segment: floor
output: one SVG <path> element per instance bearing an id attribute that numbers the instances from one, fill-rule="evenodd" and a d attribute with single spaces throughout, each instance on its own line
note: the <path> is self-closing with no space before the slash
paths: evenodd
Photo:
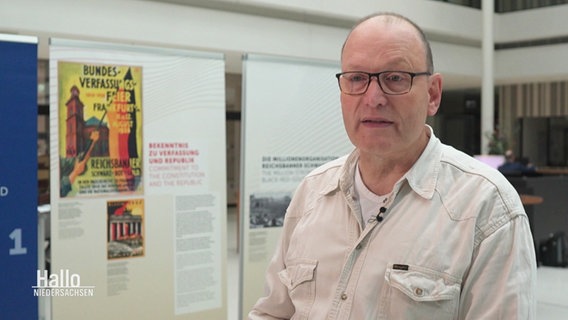
<path id="1" fill-rule="evenodd" d="M 538 281 L 537 290 L 537 319 L 548 320 L 563 320 L 568 319 L 568 269 L 563 268 L 545 267 L 539 267 L 537 281 Z"/>
<path id="2" fill-rule="evenodd" d="M 537 320 L 564 320 L 568 319 L 568 268 L 540 267 L 537 269 L 538 275 L 537 298 Z M 238 288 L 239 266 L 239 258 L 236 241 L 231 241 L 236 238 L 237 227 L 236 210 L 233 208 L 229 208 L 228 220 L 227 224 L 228 236 L 228 316 L 227 320 L 239 320 L 238 313 L 238 299 L 234 299 L 240 295 Z"/>

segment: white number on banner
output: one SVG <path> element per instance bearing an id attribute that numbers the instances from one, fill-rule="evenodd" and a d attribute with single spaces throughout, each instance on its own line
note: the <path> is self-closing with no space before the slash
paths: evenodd
<path id="1" fill-rule="evenodd" d="M 10 233 L 9 237 L 13 240 L 14 240 L 14 248 L 9 249 L 9 254 L 12 255 L 18 255 L 27 254 L 27 248 L 22 247 L 22 229 L 20 228 L 16 228 Z"/>

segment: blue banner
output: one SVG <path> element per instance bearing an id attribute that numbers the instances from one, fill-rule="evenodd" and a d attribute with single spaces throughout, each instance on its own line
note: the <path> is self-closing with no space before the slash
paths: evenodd
<path id="1" fill-rule="evenodd" d="M 38 195 L 37 132 L 37 39 L 32 37 L 0 35 L 0 272 L 0 319 L 38 319 L 38 302 L 32 287 L 36 285 L 36 279 L 38 266 L 37 237 L 37 199 Z"/>

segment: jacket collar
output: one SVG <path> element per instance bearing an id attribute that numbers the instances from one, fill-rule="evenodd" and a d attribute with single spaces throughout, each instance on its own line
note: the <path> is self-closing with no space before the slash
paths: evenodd
<path id="1" fill-rule="evenodd" d="M 442 145 L 439 139 L 435 136 L 431 127 L 426 125 L 430 133 L 428 144 L 421 155 L 413 166 L 395 186 L 392 190 L 398 190 L 403 182 L 407 181 L 412 190 L 425 199 L 431 199 L 434 194 L 440 170 L 440 163 L 442 152 Z M 354 181 L 354 173 L 359 156 L 359 151 L 355 148 L 347 157 L 340 170 L 337 171 L 336 178 L 331 180 L 331 183 L 325 186 L 321 193 L 328 194 L 338 189 L 342 190 L 346 194 L 350 194 Z"/>
<path id="2" fill-rule="evenodd" d="M 417 161 L 405 175 L 406 179 L 411 187 L 417 194 L 426 199 L 431 199 L 434 194 L 440 171 L 442 151 L 442 145 L 439 139 L 435 136 L 431 127 L 426 125 L 430 133 L 429 142 L 421 155 Z"/>

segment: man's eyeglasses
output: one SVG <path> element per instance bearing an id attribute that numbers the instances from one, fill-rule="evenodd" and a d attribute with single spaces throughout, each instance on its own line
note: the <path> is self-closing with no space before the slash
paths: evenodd
<path id="1" fill-rule="evenodd" d="M 373 77 L 377 77 L 379 86 L 385 94 L 392 95 L 401 95 L 407 93 L 411 90 L 414 77 L 425 75 L 431 76 L 431 72 L 424 72 L 416 73 L 400 71 L 385 71 L 377 73 L 370 73 L 358 71 L 353 71 L 351 72 L 344 72 L 336 74 L 341 92 L 350 95 L 360 95 L 366 92 L 370 84 Z"/>

